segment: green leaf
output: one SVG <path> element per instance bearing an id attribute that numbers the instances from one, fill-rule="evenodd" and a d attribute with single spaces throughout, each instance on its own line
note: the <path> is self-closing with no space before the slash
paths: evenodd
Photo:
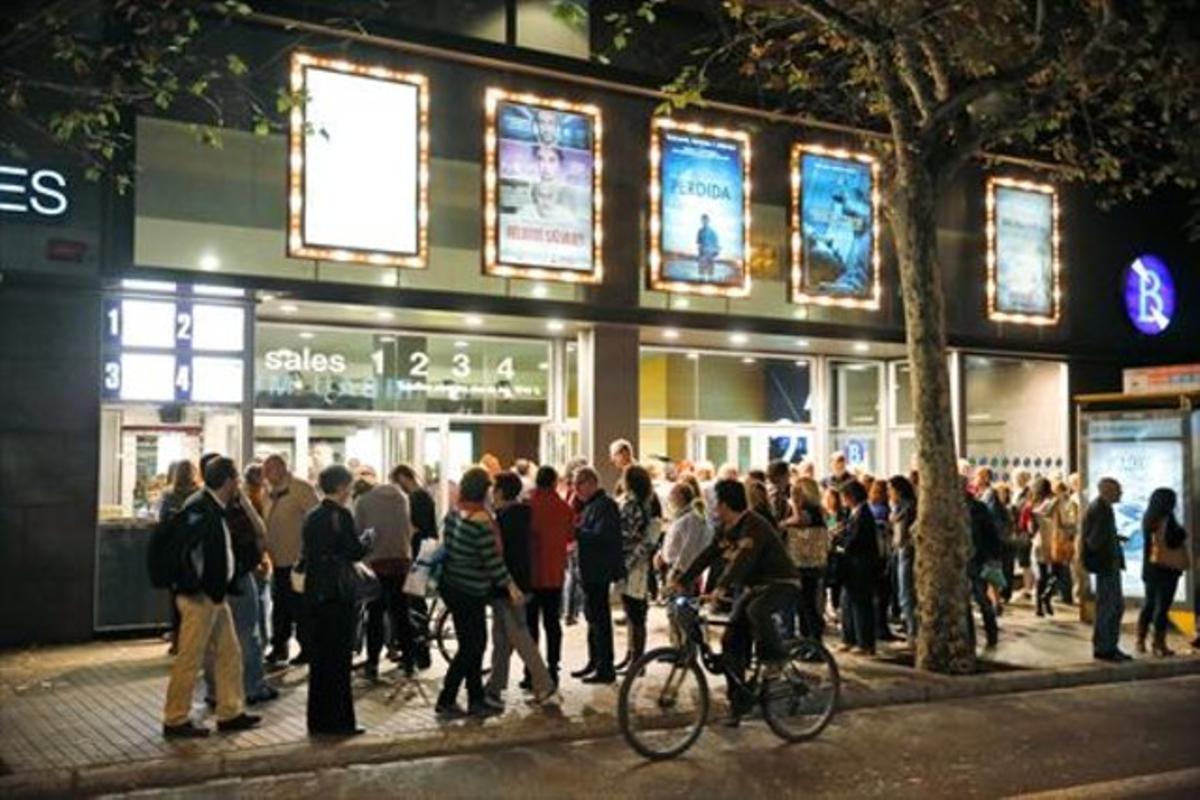
<path id="1" fill-rule="evenodd" d="M 226 66 L 229 73 L 235 76 L 244 76 L 248 71 L 248 67 L 241 57 L 236 54 L 231 53 L 226 55 Z"/>

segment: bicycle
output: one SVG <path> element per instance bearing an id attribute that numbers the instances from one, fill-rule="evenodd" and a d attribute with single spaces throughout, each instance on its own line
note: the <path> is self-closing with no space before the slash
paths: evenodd
<path id="1" fill-rule="evenodd" d="M 676 644 L 651 650 L 630 667 L 620 688 L 618 703 L 618 720 L 623 737 L 634 750 L 647 759 L 664 760 L 682 755 L 696 742 L 708 721 L 710 701 L 706 672 L 728 678 L 737 695 L 761 708 L 764 720 L 775 734 L 789 742 L 808 741 L 821 733 L 834 717 L 840 695 L 840 677 L 835 659 L 819 641 L 807 639 L 785 641 L 787 656 L 779 674 L 768 674 L 760 662 L 753 667 L 751 677 L 741 681 L 725 667 L 721 654 L 713 650 L 707 642 L 706 626 L 719 624 L 702 616 L 698 599 L 679 595 L 668 602 L 668 616 Z"/>

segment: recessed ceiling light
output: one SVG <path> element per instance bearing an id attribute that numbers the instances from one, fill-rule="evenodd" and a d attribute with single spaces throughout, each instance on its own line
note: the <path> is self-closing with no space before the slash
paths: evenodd
<path id="1" fill-rule="evenodd" d="M 299 311 L 299 307 L 294 304 L 283 304 L 279 306 L 279 310 L 284 313 L 296 313 Z"/>
<path id="2" fill-rule="evenodd" d="M 221 261 L 215 254 L 209 253 L 205 253 L 198 259 L 198 264 L 201 270 L 206 271 L 215 271 L 220 269 L 221 265 Z"/>
<path id="3" fill-rule="evenodd" d="M 396 336 L 386 335 L 384 336 L 380 336 L 379 339 L 380 342 L 390 343 L 396 341 Z"/>
<path id="4" fill-rule="evenodd" d="M 547 371 L 548 369 L 548 363 L 546 362 L 540 362 L 538 365 L 538 369 L 542 371 Z"/>
<path id="5" fill-rule="evenodd" d="M 484 323 L 483 317 L 473 314 L 464 316 L 464 323 L 470 327 L 482 327 Z"/>
<path id="6" fill-rule="evenodd" d="M 392 311 L 380 311 L 376 313 L 376 317 L 381 320 L 390 320 L 394 319 L 395 315 Z"/>
<path id="7" fill-rule="evenodd" d="M 565 324 L 559 320 L 549 320 L 546 324 L 546 329 L 551 332 L 562 332 L 565 328 Z"/>
<path id="8" fill-rule="evenodd" d="M 690 305 L 690 299 L 681 297 L 674 300 L 674 304 L 676 308 L 687 309 Z"/>
<path id="9" fill-rule="evenodd" d="M 865 342 L 858 342 L 854 344 L 854 350 L 857 352 L 864 353 L 870 351 L 870 345 Z"/>
<path id="10" fill-rule="evenodd" d="M 299 336 L 301 339 L 310 340 L 314 338 L 315 334 L 311 332 L 307 331 L 299 332 Z"/>
<path id="11" fill-rule="evenodd" d="M 665 339 L 671 340 L 675 340 L 679 338 L 679 331 L 673 328 L 668 328 L 663 330 L 662 334 Z"/>
<path id="12" fill-rule="evenodd" d="M 756 359 L 752 357 L 743 357 L 741 360 L 743 364 L 752 364 L 756 363 Z"/>
<path id="13" fill-rule="evenodd" d="M 808 318 L 808 313 L 806 309 L 802 308 L 794 309 L 792 314 L 793 318 L 799 320 L 803 320 Z"/>
<path id="14" fill-rule="evenodd" d="M 381 274 L 380 280 L 383 285 L 394 286 L 398 284 L 398 274 L 394 271 L 390 270 Z"/>
<path id="15" fill-rule="evenodd" d="M 453 344 L 454 348 L 459 349 L 464 349 L 469 347 L 469 343 L 465 340 L 456 340 Z"/>
<path id="16" fill-rule="evenodd" d="M 811 346 L 811 342 L 806 339 L 797 339 L 795 342 L 795 346 L 802 348 L 807 348 Z"/>
<path id="17" fill-rule="evenodd" d="M 695 352 L 690 352 L 685 356 L 690 360 L 699 360 L 699 353 Z"/>
<path id="18" fill-rule="evenodd" d="M 549 290 L 547 286 L 543 284 L 536 284 L 532 290 L 532 295 L 537 298 L 544 298 L 548 296 Z"/>
<path id="19" fill-rule="evenodd" d="M 807 369 L 809 365 L 807 361 L 799 360 L 794 362 L 796 366 L 802 368 Z"/>
<path id="20" fill-rule="evenodd" d="M 746 333 L 736 332 L 729 335 L 729 343 L 736 345 L 744 345 L 748 342 L 749 338 Z"/>

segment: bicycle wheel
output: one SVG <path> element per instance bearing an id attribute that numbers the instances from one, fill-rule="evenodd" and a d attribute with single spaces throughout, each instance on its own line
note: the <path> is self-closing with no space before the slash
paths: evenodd
<path id="1" fill-rule="evenodd" d="M 760 698 L 764 719 L 775 734 L 789 742 L 799 742 L 814 738 L 828 725 L 836 711 L 840 693 L 840 677 L 836 663 L 829 651 L 820 642 L 813 640 L 800 640 L 790 645 L 788 657 L 780 674 L 769 679 Z"/>
<path id="2" fill-rule="evenodd" d="M 436 618 L 434 630 L 434 637 L 437 650 L 448 665 L 452 660 L 458 649 L 457 642 L 457 637 L 454 627 L 453 618 L 448 607 L 442 607 Z M 482 675 L 487 675 L 491 668 L 491 622 L 492 616 L 490 606 L 486 610 L 485 626 L 488 631 L 487 643 L 483 659 Z"/>
<path id="3" fill-rule="evenodd" d="M 669 759 L 682 754 L 694 744 L 706 724 L 709 708 L 709 694 L 706 678 L 700 666 L 694 659 L 689 663 L 680 662 L 686 657 L 684 651 L 668 646 L 649 651 L 630 667 L 620 687 L 618 702 L 618 720 L 622 734 L 631 747 L 643 757 L 653 760 Z"/>

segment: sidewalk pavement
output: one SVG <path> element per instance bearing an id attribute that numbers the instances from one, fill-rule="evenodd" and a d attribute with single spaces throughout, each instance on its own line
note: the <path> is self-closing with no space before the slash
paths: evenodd
<path id="1" fill-rule="evenodd" d="M 306 669 L 290 668 L 272 679 L 281 690 L 281 699 L 254 710 L 265 717 L 259 729 L 197 741 L 168 742 L 161 736 L 161 711 L 169 662 L 164 642 L 156 639 L 31 649 L 0 654 L 0 795 L 92 793 L 188 783 L 225 777 L 313 770 L 330 767 L 610 735 L 616 732 L 616 687 L 585 686 L 565 675 L 585 662 L 585 625 L 565 628 L 562 708 L 551 712 L 527 706 L 516 684 L 522 671 L 514 666 L 507 713 L 491 720 L 439 724 L 432 710 L 445 666 L 436 655 L 434 668 L 410 681 L 388 670 L 377 685 L 355 678 L 356 710 L 369 735 L 347 740 L 309 740 L 305 729 Z M 1200 660 L 1179 637 L 1171 642 L 1180 655 L 1167 659 L 1142 658 L 1126 664 L 1103 664 L 1091 661 L 1090 627 L 1067 617 L 1074 610 L 1060 605 L 1057 618 L 1037 619 L 1027 606 L 1013 606 L 1001 620 L 1001 645 L 985 653 L 981 675 L 954 677 L 921 673 L 911 668 L 911 655 L 901 646 L 889 646 L 873 659 L 838 654 L 843 682 L 843 708 L 857 708 L 1200 673 Z M 651 619 L 650 646 L 666 642 L 666 624 L 662 608 L 653 608 Z M 623 651 L 622 634 L 618 632 L 618 652 Z M 1123 644 L 1133 648 L 1128 632 Z M 198 703 L 196 716 L 207 713 Z"/>

